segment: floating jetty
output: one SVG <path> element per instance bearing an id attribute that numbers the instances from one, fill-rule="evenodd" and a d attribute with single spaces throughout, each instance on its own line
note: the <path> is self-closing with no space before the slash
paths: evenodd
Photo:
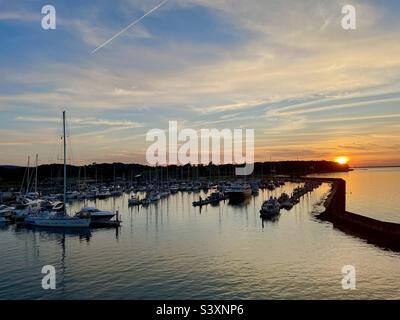
<path id="1" fill-rule="evenodd" d="M 318 181 L 306 181 L 304 186 L 303 187 L 299 187 L 295 189 L 294 189 L 292 197 L 290 199 L 290 203 L 291 201 L 294 205 L 295 204 L 299 203 L 301 197 L 302 197 L 308 193 L 312 192 L 317 188 L 321 186 L 322 182 Z"/>
<path id="2" fill-rule="evenodd" d="M 213 193 L 213 194 L 205 199 L 200 198 L 198 201 L 194 201 L 192 204 L 194 207 L 198 206 L 202 207 L 204 205 L 213 204 L 217 204 L 221 201 L 223 201 L 229 199 L 229 195 L 227 194 L 222 193 L 218 193 L 218 196 L 212 196 L 217 193 Z"/>

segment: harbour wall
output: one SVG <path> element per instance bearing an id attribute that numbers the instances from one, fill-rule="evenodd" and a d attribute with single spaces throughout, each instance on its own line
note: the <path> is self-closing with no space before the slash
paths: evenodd
<path id="1" fill-rule="evenodd" d="M 319 218 L 332 222 L 336 226 L 345 231 L 350 232 L 362 237 L 371 242 L 378 242 L 378 244 L 388 245 L 391 247 L 395 246 L 397 250 L 400 249 L 400 224 L 396 223 L 382 221 L 350 212 L 346 211 L 346 182 L 342 179 L 329 179 L 326 181 L 332 183 L 332 189 L 324 204 L 325 211 L 319 215 Z"/>

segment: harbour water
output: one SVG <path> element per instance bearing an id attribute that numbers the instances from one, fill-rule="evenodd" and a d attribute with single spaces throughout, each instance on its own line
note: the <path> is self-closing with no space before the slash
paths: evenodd
<path id="1" fill-rule="evenodd" d="M 375 299 L 400 299 L 400 253 L 382 249 L 354 236 L 333 228 L 331 223 L 318 220 L 315 215 L 321 208 L 320 203 L 329 190 L 329 185 L 325 184 L 306 196 L 290 211 L 282 210 L 281 214 L 275 221 L 264 221 L 260 219 L 259 212 L 262 202 L 271 195 L 279 195 L 282 191 L 291 192 L 296 185 L 288 184 L 273 191 L 262 191 L 245 203 L 233 205 L 226 201 L 214 206 L 193 207 L 192 202 L 205 194 L 180 192 L 147 207 L 127 207 L 129 194 L 95 202 L 97 207 L 103 209 L 118 209 L 123 220 L 122 227 L 115 229 L 92 229 L 88 231 L 63 231 L 28 229 L 14 225 L 0 225 L 0 299 Z M 376 217 L 400 222 L 399 195 L 398 191 L 399 169 L 370 169 L 329 176 L 345 177 L 348 183 L 348 210 L 360 213 L 368 213 Z M 57 289 L 45 291 L 41 286 L 41 270 L 44 265 L 53 265 L 57 271 Z M 352 265 L 356 267 L 357 290 L 343 291 L 341 270 L 344 265 Z M 85 204 L 90 206 L 94 201 L 71 203 L 70 211 L 75 212 Z M 381 188 L 380 182 L 385 183 L 385 189 Z"/>

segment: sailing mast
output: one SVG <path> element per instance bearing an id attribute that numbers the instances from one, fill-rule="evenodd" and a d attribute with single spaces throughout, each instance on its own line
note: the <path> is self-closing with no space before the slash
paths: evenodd
<path id="1" fill-rule="evenodd" d="M 66 195 L 67 185 L 66 166 L 66 130 L 65 115 L 65 111 L 63 111 L 63 136 L 64 162 L 64 192 L 63 196 L 64 202 L 64 215 L 66 215 Z"/>
<path id="2" fill-rule="evenodd" d="M 27 173 L 26 190 L 26 196 L 29 192 L 30 176 L 30 156 L 28 156 L 28 160 Z"/>
<path id="3" fill-rule="evenodd" d="M 38 154 L 36 154 L 36 164 L 35 179 L 35 198 L 37 194 L 37 189 L 38 173 Z"/>
<path id="4" fill-rule="evenodd" d="M 66 203 L 67 177 L 67 169 L 66 165 L 67 163 L 66 140 L 66 126 L 65 111 L 63 111 L 63 135 L 64 161 L 64 192 L 63 196 L 64 200 L 63 207 L 63 215 L 53 215 L 49 213 L 41 215 L 35 215 L 29 216 L 25 218 L 25 224 L 30 225 L 47 227 L 70 228 L 85 228 L 89 227 L 91 222 L 91 218 L 73 217 L 68 216 L 67 212 Z"/>
<path id="5" fill-rule="evenodd" d="M 25 169 L 21 185 L 20 189 L 20 193 L 22 196 L 23 187 L 24 189 L 25 180 L 27 173 L 29 165 L 29 155 L 28 157 L 28 163 L 26 168 Z"/>
<path id="6" fill-rule="evenodd" d="M 114 173 L 114 191 L 116 191 L 116 175 L 115 162 L 114 164 L 114 169 L 113 167 L 114 171 L 113 169 Z"/>

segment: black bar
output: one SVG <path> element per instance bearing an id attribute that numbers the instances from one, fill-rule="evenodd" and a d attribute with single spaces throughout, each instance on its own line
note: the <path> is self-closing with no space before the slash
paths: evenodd
<path id="1" fill-rule="evenodd" d="M 377 315 L 380 319 L 385 315 L 397 314 L 400 306 L 400 301 L 332 301 L 328 300 L 318 301 L 285 301 L 281 300 L 275 301 L 242 301 L 212 300 L 179 301 L 175 300 L 146 301 L 75 301 L 67 300 L 65 301 L 0 301 L 0 307 L 2 311 L 17 312 L 19 316 L 23 314 L 30 315 L 38 315 L 45 318 L 53 318 L 57 316 L 80 318 L 100 315 L 113 317 L 125 315 L 127 319 L 245 319 L 270 319 L 277 316 L 281 318 L 295 315 L 296 319 L 302 317 L 307 319 L 311 317 L 326 318 L 338 317 L 343 318 L 360 316 L 361 313 L 366 313 L 372 316 Z"/>

